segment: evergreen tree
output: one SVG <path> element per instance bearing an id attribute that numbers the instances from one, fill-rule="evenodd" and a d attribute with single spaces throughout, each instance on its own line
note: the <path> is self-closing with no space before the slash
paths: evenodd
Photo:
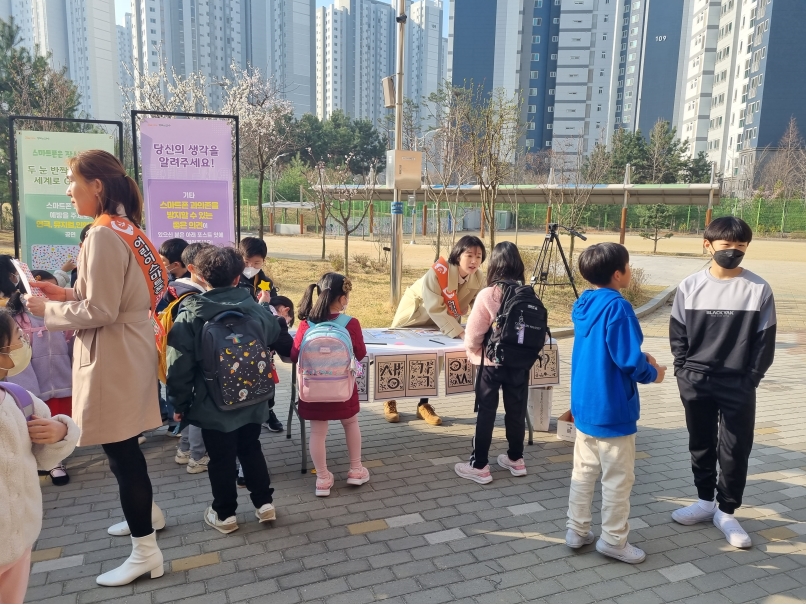
<path id="1" fill-rule="evenodd" d="M 36 52 L 32 54 L 21 44 L 20 29 L 13 21 L 7 22 L 0 19 L 0 174 L 8 175 L 10 170 L 8 153 L 9 145 L 8 115 L 30 115 L 71 118 L 76 116 L 79 103 L 79 95 L 76 87 L 66 74 L 66 68 L 56 71 L 50 65 L 50 54 L 43 56 Z M 15 128 L 30 128 L 38 130 L 77 130 L 78 125 L 50 122 L 15 122 Z M 10 202 L 9 180 L 4 178 L 0 180 L 0 202 Z"/>

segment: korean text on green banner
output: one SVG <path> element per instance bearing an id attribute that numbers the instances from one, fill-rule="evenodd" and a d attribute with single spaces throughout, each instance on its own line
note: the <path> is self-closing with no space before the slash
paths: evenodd
<path id="1" fill-rule="evenodd" d="M 68 259 L 77 260 L 79 245 L 79 235 L 84 226 L 92 222 L 92 218 L 79 216 L 66 194 L 67 186 L 67 159 L 82 151 L 98 148 L 115 154 L 115 139 L 113 135 L 93 133 L 77 133 L 30 131 L 19 131 L 15 134 L 18 153 L 20 235 L 21 251 L 21 260 L 32 268 L 52 271 L 61 268 Z"/>

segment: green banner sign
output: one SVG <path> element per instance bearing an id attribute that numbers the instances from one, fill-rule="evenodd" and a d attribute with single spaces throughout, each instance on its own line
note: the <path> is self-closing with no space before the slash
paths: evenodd
<path id="1" fill-rule="evenodd" d="M 18 164 L 21 259 L 33 269 L 53 270 L 60 269 L 68 259 L 76 259 L 78 254 L 79 235 L 84 226 L 91 222 L 91 218 L 78 216 L 67 194 L 67 159 L 82 151 L 93 149 L 101 149 L 114 154 L 115 137 L 107 134 L 28 131 L 19 131 L 16 135 Z"/>

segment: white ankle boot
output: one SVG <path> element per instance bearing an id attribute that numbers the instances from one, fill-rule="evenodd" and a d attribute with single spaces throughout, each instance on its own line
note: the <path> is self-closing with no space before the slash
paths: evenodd
<path id="1" fill-rule="evenodd" d="M 152 526 L 154 530 L 163 530 L 166 524 L 163 513 L 156 503 L 152 502 L 151 514 Z M 108 528 L 108 534 L 115 536 L 123 536 L 130 535 L 131 532 L 127 522 L 123 521 Z"/>
<path id="2" fill-rule="evenodd" d="M 122 565 L 97 577 L 96 583 L 103 586 L 122 586 L 130 583 L 141 576 L 150 572 L 151 578 L 160 578 L 164 573 L 163 556 L 157 544 L 156 530 L 147 536 L 139 538 L 132 537 L 132 553 Z"/>

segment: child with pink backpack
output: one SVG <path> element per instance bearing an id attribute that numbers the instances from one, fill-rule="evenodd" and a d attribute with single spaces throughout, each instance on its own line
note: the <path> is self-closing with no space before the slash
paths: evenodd
<path id="1" fill-rule="evenodd" d="M 341 274 L 330 272 L 323 275 L 318 283 L 309 285 L 299 305 L 298 316 L 301 322 L 295 336 L 290 358 L 297 363 L 297 382 L 299 390 L 298 410 L 301 418 L 310 421 L 310 454 L 316 469 L 316 496 L 328 496 L 335 480 L 334 475 L 327 468 L 325 443 L 328 432 L 328 421 L 339 420 L 344 428 L 350 461 L 350 469 L 347 475 L 347 484 L 358 486 L 370 481 L 369 471 L 361 464 L 361 436 L 358 422 L 359 402 L 355 378 L 361 367 L 358 361 L 367 355 L 359 321 L 344 314 L 352 287 L 351 281 Z M 313 302 L 314 289 L 319 297 Z"/>

